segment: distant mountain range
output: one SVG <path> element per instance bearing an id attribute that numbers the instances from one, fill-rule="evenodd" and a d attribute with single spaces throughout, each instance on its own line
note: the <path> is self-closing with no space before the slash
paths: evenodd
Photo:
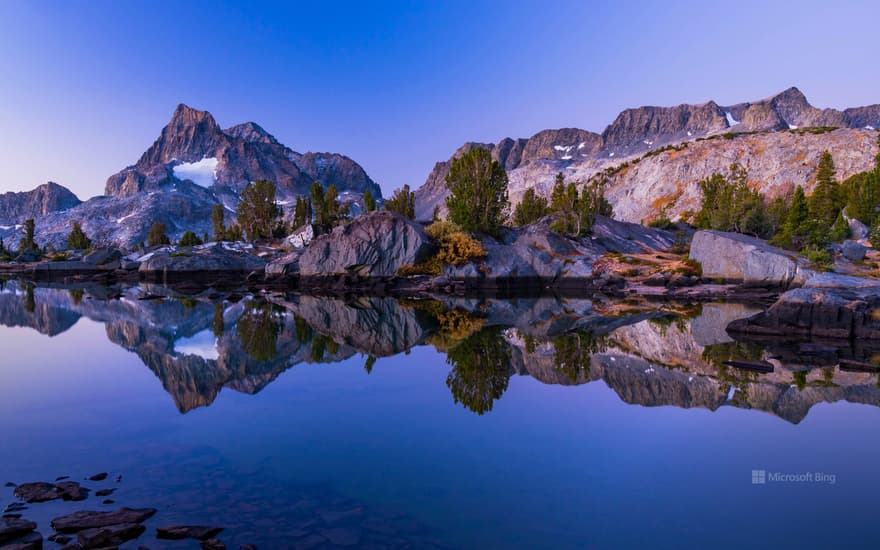
<path id="1" fill-rule="evenodd" d="M 811 190 L 820 154 L 829 149 L 837 166 L 839 179 L 872 168 L 877 150 L 877 130 L 880 126 L 880 105 L 835 110 L 814 108 L 797 88 L 792 88 L 762 100 L 722 106 L 712 101 L 702 104 L 626 109 L 600 134 L 576 128 L 542 130 L 530 138 L 506 138 L 496 143 L 465 142 L 448 161 L 438 162 L 416 193 L 416 218 L 428 220 L 437 205 L 443 209 L 448 192 L 445 181 L 451 159 L 477 147 L 485 148 L 508 171 L 510 200 L 515 204 L 530 187 L 547 196 L 557 173 L 562 172 L 567 180 L 584 181 L 600 173 L 607 179 L 606 194 L 619 220 L 643 222 L 665 215 L 673 219 L 700 206 L 698 181 L 737 162 L 750 172 L 750 184 L 771 196 L 790 192 L 797 184 Z M 132 246 L 144 241 L 151 222 L 163 222 L 174 240 L 186 230 L 210 234 L 210 213 L 214 204 L 224 204 L 231 220 L 241 192 L 250 182 L 265 178 L 276 183 L 279 201 L 288 211 L 296 196 L 306 194 L 313 181 L 336 185 L 343 199 L 355 205 L 366 190 L 381 198 L 381 189 L 354 160 L 337 153 L 298 153 L 283 145 L 253 121 L 222 130 L 210 113 L 179 105 L 153 145 L 134 164 L 107 178 L 104 195 L 83 202 L 61 185 L 50 183 L 28 192 L 0 194 L 0 237 L 17 243 L 24 218 L 37 218 L 37 242 L 63 246 L 73 221 L 82 221 L 85 232 L 97 242 Z"/>
<path id="2" fill-rule="evenodd" d="M 880 128 L 880 105 L 837 110 L 814 108 L 798 88 L 790 88 L 777 95 L 758 101 L 722 106 L 713 101 L 698 105 L 685 104 L 672 107 L 648 106 L 625 110 L 600 134 L 575 128 L 541 131 L 530 138 L 506 138 L 496 143 L 468 142 L 461 146 L 448 161 L 438 162 L 416 194 L 417 219 L 429 219 L 436 205 L 442 208 L 448 192 L 445 182 L 451 160 L 476 147 L 486 148 L 509 173 L 511 202 L 518 202 L 527 188 L 535 188 L 541 194 L 548 195 L 556 174 L 562 172 L 567 179 L 584 180 L 607 169 L 609 175 L 608 196 L 618 218 L 638 222 L 664 213 L 675 217 L 698 202 L 698 181 L 714 172 L 725 171 L 734 160 L 746 166 L 756 186 L 767 186 L 771 194 L 791 190 L 795 184 L 810 187 L 819 155 L 826 149 L 832 151 L 842 176 L 870 168 L 875 154 L 876 128 Z M 643 157 L 652 167 L 646 170 L 640 159 L 637 171 L 632 162 Z M 824 133 L 804 130 L 831 127 L 842 129 Z M 677 150 L 662 151 L 667 147 L 688 143 Z"/>
<path id="3" fill-rule="evenodd" d="M 82 202 L 65 187 L 52 183 L 40 186 L 29 192 L 0 194 L 0 236 L 15 239 L 20 231 L 19 225 L 27 218 L 37 218 L 37 243 L 63 245 L 73 221 L 80 221 L 86 233 L 96 242 L 133 246 L 143 241 L 152 222 L 164 222 L 170 237 L 177 238 L 186 230 L 211 233 L 210 214 L 214 204 L 223 203 L 232 219 L 242 190 L 253 181 L 267 179 L 276 183 L 278 202 L 285 207 L 299 195 L 306 194 L 312 183 L 318 180 L 323 186 L 336 185 L 345 200 L 356 201 L 369 189 L 374 197 L 381 198 L 381 189 L 354 160 L 337 153 L 298 153 L 283 145 L 256 123 L 250 122 L 222 130 L 209 112 L 196 110 L 180 104 L 157 139 L 135 164 L 107 178 L 104 195 Z"/>

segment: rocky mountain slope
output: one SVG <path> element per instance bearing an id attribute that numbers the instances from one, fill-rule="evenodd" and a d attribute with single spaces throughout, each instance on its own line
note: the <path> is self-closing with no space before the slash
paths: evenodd
<path id="1" fill-rule="evenodd" d="M 264 178 L 274 182 L 280 199 L 287 200 L 308 193 L 309 186 L 315 181 L 320 181 L 325 187 L 334 184 L 341 190 L 362 193 L 369 189 L 374 196 L 381 197 L 381 190 L 358 164 L 346 156 L 334 153 L 298 153 L 278 142 L 271 134 L 255 123 L 249 122 L 222 130 L 209 112 L 196 110 L 181 104 L 154 143 L 135 164 L 110 177 L 105 185 L 105 194 L 112 196 L 127 196 L 144 191 L 154 191 L 171 184 L 186 180 L 211 189 L 226 205 L 235 206 L 239 193 L 251 182 Z"/>
<path id="2" fill-rule="evenodd" d="M 37 218 L 53 212 L 67 210 L 82 203 L 70 190 L 53 182 L 48 182 L 30 191 L 24 192 L 9 192 L 0 194 L 0 225 L 14 226 L 29 218 Z"/>
<path id="3" fill-rule="evenodd" d="M 833 152 L 841 177 L 872 167 L 876 151 L 876 128 L 880 128 L 880 105 L 839 110 L 814 108 L 799 90 L 792 88 L 760 101 L 723 106 L 711 101 L 700 105 L 680 105 L 672 107 L 643 107 L 625 110 L 600 134 L 572 128 L 542 131 L 527 139 L 504 139 L 497 144 L 469 142 L 458 149 L 449 161 L 438 162 L 416 194 L 416 210 L 418 219 L 429 219 L 436 205 L 442 207 L 448 193 L 445 182 L 450 160 L 476 147 L 486 148 L 508 171 L 511 202 L 518 202 L 527 188 L 533 188 L 547 196 L 558 171 L 568 179 L 585 180 L 605 170 L 609 174 L 608 197 L 618 218 L 636 222 L 657 217 L 665 207 L 665 214 L 675 217 L 699 201 L 698 181 L 718 171 L 725 171 L 734 160 L 747 166 L 753 184 L 774 194 L 791 190 L 794 185 L 811 186 L 818 157 L 825 148 Z M 825 131 L 829 127 L 840 128 L 835 131 Z"/>
<path id="4" fill-rule="evenodd" d="M 27 193 L 8 193 L 0 196 L 0 237 L 9 242 L 16 242 L 21 235 L 20 223 L 27 218 L 36 218 L 36 236 L 38 244 L 63 248 L 73 222 L 78 220 L 94 242 L 132 247 L 144 241 L 151 224 L 156 221 L 163 223 L 170 238 L 178 239 L 184 231 L 191 230 L 200 235 L 211 232 L 211 210 L 216 203 L 223 204 L 227 210 L 227 221 L 233 218 L 240 192 L 253 181 L 266 178 L 276 184 L 278 202 L 287 210 L 297 195 L 307 194 L 312 183 L 318 181 L 325 186 L 336 185 L 343 200 L 355 201 L 368 189 L 374 197 L 381 198 L 381 189 L 356 162 L 346 156 L 334 153 L 298 153 L 283 145 L 256 123 L 250 122 L 222 130 L 210 113 L 180 105 L 157 139 L 135 164 L 124 169 L 107 180 L 104 195 L 82 202 L 66 188 L 52 182 Z"/>

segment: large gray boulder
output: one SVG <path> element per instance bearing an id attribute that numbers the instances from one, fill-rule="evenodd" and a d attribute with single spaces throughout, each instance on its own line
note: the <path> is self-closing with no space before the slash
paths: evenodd
<path id="1" fill-rule="evenodd" d="M 299 258 L 301 255 L 301 251 L 297 250 L 273 259 L 266 265 L 265 270 L 266 275 L 270 277 L 278 277 L 297 274 L 299 271 Z"/>
<path id="2" fill-rule="evenodd" d="M 703 278 L 722 279 L 752 285 L 781 287 L 800 286 L 816 273 L 805 267 L 807 262 L 794 253 L 769 245 L 766 241 L 740 234 L 709 230 L 703 230 L 696 233 L 693 238 L 690 249 L 690 258 L 701 264 Z"/>
<path id="3" fill-rule="evenodd" d="M 335 227 L 329 234 L 322 235 L 313 240 L 303 253 L 299 260 L 300 276 L 315 277 L 350 274 L 366 277 L 384 277 L 396 275 L 401 266 L 421 263 L 435 253 L 437 247 L 426 235 L 421 226 L 397 214 L 385 210 L 360 216 L 347 225 Z"/>
<path id="4" fill-rule="evenodd" d="M 842 246 L 841 253 L 847 259 L 853 261 L 863 261 L 868 250 L 865 246 L 853 241 L 845 241 Z"/>
<path id="5" fill-rule="evenodd" d="M 215 243 L 217 244 L 195 247 L 190 250 L 177 250 L 166 249 L 147 254 L 140 259 L 141 263 L 139 269 L 139 273 L 186 273 L 209 272 L 240 272 L 244 273 L 265 269 L 266 261 L 226 243 Z"/>
<path id="6" fill-rule="evenodd" d="M 593 277 L 593 262 L 602 255 L 599 250 L 584 243 L 573 240 L 554 232 L 543 222 L 520 229 L 510 230 L 498 241 L 488 237 L 483 239 L 482 243 L 488 254 L 484 259 L 459 266 L 445 266 L 444 275 L 452 279 L 479 280 L 488 283 L 495 281 L 526 281 L 530 279 L 547 284 L 582 281 Z"/>
<path id="7" fill-rule="evenodd" d="M 626 254 L 631 254 L 670 249 L 675 243 L 675 232 L 667 230 L 652 228 L 639 224 L 621 221 L 605 216 L 599 215 L 595 218 L 592 228 L 592 240 L 608 250 Z M 686 240 L 691 236 L 685 234 Z"/>

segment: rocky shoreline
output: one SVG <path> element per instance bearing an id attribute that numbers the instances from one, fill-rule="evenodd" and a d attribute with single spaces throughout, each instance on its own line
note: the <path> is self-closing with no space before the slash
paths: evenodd
<path id="1" fill-rule="evenodd" d="M 416 297 L 481 295 L 508 297 L 554 294 L 602 300 L 638 298 L 701 301 L 733 299 L 766 302 L 771 307 L 761 314 L 739 322 L 730 329 L 754 334 L 880 339 L 880 324 L 874 320 L 880 303 L 880 281 L 865 266 L 866 247 L 853 241 L 846 243 L 835 267 L 840 273 L 818 271 L 803 257 L 748 236 L 709 230 L 679 234 L 598 217 L 591 237 L 576 240 L 554 233 L 546 222 L 504 231 L 499 237 L 480 236 L 483 255 L 470 261 L 439 266 L 436 272 L 403 276 L 403 270 L 424 264 L 437 254 L 438 244 L 427 236 L 422 225 L 384 210 L 358 217 L 351 223 L 310 239 L 301 239 L 299 247 L 274 247 L 222 242 L 189 247 L 167 246 L 129 253 L 113 249 L 99 249 L 80 255 L 73 253 L 43 261 L 0 264 L 0 276 L 40 282 L 73 284 L 86 282 L 108 284 L 154 283 L 196 290 L 209 288 L 254 291 L 281 290 L 323 295 L 354 295 Z M 847 260 L 855 248 L 861 260 Z"/>

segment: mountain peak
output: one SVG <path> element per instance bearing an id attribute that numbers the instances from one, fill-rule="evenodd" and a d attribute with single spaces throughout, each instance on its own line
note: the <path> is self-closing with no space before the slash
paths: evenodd
<path id="1" fill-rule="evenodd" d="M 226 129 L 224 132 L 228 136 L 248 142 L 275 144 L 279 143 L 276 138 L 255 122 L 246 122 Z"/>
<path id="2" fill-rule="evenodd" d="M 181 103 L 176 108 L 170 120 L 163 133 L 170 128 L 176 131 L 186 128 L 193 127 L 201 127 L 200 130 L 217 131 L 221 130 L 210 112 L 195 109 L 185 104 Z"/>

